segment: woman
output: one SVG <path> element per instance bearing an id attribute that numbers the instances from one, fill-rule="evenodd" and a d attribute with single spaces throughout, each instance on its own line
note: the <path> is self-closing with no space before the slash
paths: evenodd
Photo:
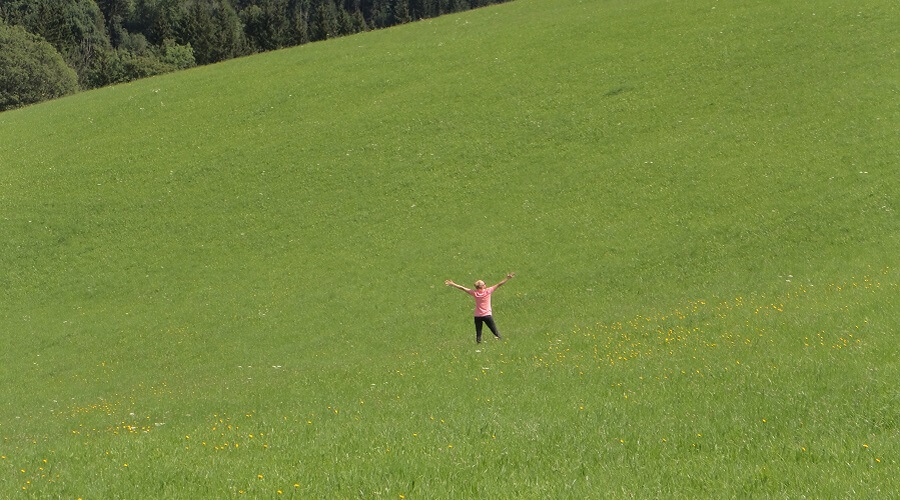
<path id="1" fill-rule="evenodd" d="M 474 318 L 476 333 L 476 342 L 481 343 L 483 324 L 487 324 L 489 328 L 498 340 L 502 339 L 500 334 L 492 317 L 491 302 L 491 294 L 498 288 L 514 277 L 515 273 L 507 273 L 506 278 L 492 287 L 486 288 L 484 281 L 479 280 L 474 283 L 475 290 L 469 289 L 457 284 L 450 280 L 445 280 L 445 285 L 459 289 L 474 297 L 476 306 L 474 312 Z"/>

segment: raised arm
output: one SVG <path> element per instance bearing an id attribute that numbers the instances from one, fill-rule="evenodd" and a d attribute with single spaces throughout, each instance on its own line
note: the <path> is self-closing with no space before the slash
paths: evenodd
<path id="1" fill-rule="evenodd" d="M 515 277 L 515 273 L 513 272 L 509 272 L 511 273 L 508 273 L 505 279 L 504 279 L 496 285 L 495 284 L 495 288 L 501 286 L 514 277 Z"/>
<path id="2" fill-rule="evenodd" d="M 450 286 L 454 288 L 456 288 L 465 292 L 467 292 L 470 290 L 462 286 L 455 283 L 451 280 L 446 280 L 444 285 Z"/>

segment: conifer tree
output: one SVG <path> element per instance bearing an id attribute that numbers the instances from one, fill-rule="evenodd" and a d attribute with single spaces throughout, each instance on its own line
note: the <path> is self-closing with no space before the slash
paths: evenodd
<path id="1" fill-rule="evenodd" d="M 340 33 L 340 29 L 336 6 L 332 0 L 317 0 L 317 4 L 313 8 L 310 19 L 310 37 L 311 41 L 316 41 L 336 37 Z"/>
<path id="2" fill-rule="evenodd" d="M 91 88 L 191 66 L 221 61 L 249 53 L 270 50 L 389 26 L 507 0 L 0 0 L 0 19 L 11 25 L 19 25 L 50 43 L 76 73 L 81 87 Z"/>
<path id="3" fill-rule="evenodd" d="M 393 11 L 393 24 L 401 24 L 410 22 L 412 19 L 409 8 L 408 0 L 394 0 Z"/>
<path id="4" fill-rule="evenodd" d="M 303 6 L 299 4 L 291 8 L 290 21 L 290 38 L 293 44 L 298 45 L 308 43 L 310 40 L 309 21 L 308 15 L 309 11 L 305 10 Z"/>
<path id="5" fill-rule="evenodd" d="M 249 46 L 256 51 L 263 51 L 277 49 L 290 45 L 290 25 L 288 13 L 288 6 L 286 0 L 257 0 L 257 2 L 250 5 L 240 12 L 240 16 L 244 24 L 244 30 Z"/>
<path id="6" fill-rule="evenodd" d="M 118 47 L 121 43 L 126 30 L 125 27 L 126 20 L 130 19 L 134 10 L 134 0 L 95 0 L 104 17 L 107 32 L 113 47 Z"/>

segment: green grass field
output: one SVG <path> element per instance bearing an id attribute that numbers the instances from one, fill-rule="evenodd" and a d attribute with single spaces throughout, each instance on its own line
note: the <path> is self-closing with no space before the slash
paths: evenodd
<path id="1" fill-rule="evenodd" d="M 261 497 L 328 498 L 800 497 L 895 498 L 899 495 L 900 256 L 898 131 L 900 127 L 900 4 L 886 0 L 795 2 L 783 1 L 519 0 L 507 4 L 139 81 L 0 114 L 0 458 L 0 497 L 119 498 Z M 474 344 L 470 298 L 442 283 L 497 282 L 510 270 L 519 275 L 494 295 L 494 313 L 506 341 Z"/>

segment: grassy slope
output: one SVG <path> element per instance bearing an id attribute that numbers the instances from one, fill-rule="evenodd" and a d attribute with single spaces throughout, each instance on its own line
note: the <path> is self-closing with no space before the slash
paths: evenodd
<path id="1" fill-rule="evenodd" d="M 0 401 L 4 492 L 31 486 L 50 494 L 87 495 L 302 491 L 316 497 L 328 492 L 547 495 L 575 488 L 625 493 L 737 493 L 804 489 L 822 494 L 897 488 L 883 466 L 896 465 L 896 340 L 897 320 L 886 312 L 898 299 L 897 140 L 897 6 L 880 0 L 857 5 L 772 3 L 552 2 L 521 0 L 512 4 L 254 57 L 88 93 L 0 115 L 0 260 L 2 378 L 14 382 Z M 442 287 L 442 280 L 498 279 L 510 268 L 521 273 L 496 299 L 498 318 L 511 342 L 473 353 L 466 298 Z M 226 437 L 219 418 L 268 435 L 270 448 L 257 448 L 242 431 Z M 879 462 L 858 452 L 869 441 L 881 443 Z M 56 478 L 36 472 L 43 458 L 54 463 Z M 767 413 L 779 426 L 771 431 L 757 425 Z M 835 350 L 859 326 L 866 334 Z M 683 333 L 672 350 L 666 332 Z M 215 440 L 230 450 L 203 452 Z M 85 479 L 96 469 L 106 481 Z"/>

